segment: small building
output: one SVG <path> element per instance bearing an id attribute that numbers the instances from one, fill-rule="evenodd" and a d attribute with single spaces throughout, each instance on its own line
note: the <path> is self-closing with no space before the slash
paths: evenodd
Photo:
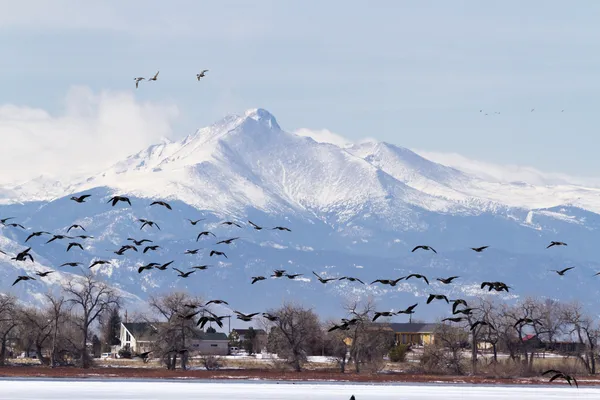
<path id="1" fill-rule="evenodd" d="M 229 355 L 229 340 L 226 334 L 221 332 L 206 332 L 198 331 L 191 342 L 190 349 L 192 352 L 204 355 Z"/>
<path id="2" fill-rule="evenodd" d="M 151 350 L 152 343 L 154 343 L 158 336 L 158 324 L 155 324 L 147 322 L 138 322 L 134 323 L 121 323 L 120 336 L 121 348 L 128 348 L 135 353 L 143 353 Z"/>
<path id="3" fill-rule="evenodd" d="M 434 331 L 437 325 L 432 323 L 388 323 L 387 325 L 393 330 L 396 344 L 417 345 L 421 346 L 434 344 Z"/>

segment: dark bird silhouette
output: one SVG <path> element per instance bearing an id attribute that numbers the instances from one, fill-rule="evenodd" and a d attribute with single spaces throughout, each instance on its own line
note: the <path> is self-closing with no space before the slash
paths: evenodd
<path id="1" fill-rule="evenodd" d="M 212 251 L 209 254 L 210 258 L 211 257 L 214 255 L 218 255 L 217 256 L 221 255 L 225 257 L 226 258 L 228 258 L 226 254 L 223 252 L 218 251 L 214 250 L 210 250 Z"/>
<path id="2" fill-rule="evenodd" d="M 490 246 L 481 246 L 483 247 L 471 248 L 471 249 L 476 252 L 481 252 L 489 247 Z"/>
<path id="3" fill-rule="evenodd" d="M 284 273 L 285 275 L 286 270 L 274 270 L 274 273 L 270 276 L 272 277 L 276 277 L 278 278 L 283 277 Z"/>
<path id="4" fill-rule="evenodd" d="M 0 254 L 8 255 L 7 254 L 7 253 L 1 250 L 0 249 Z"/>
<path id="5" fill-rule="evenodd" d="M 161 247 L 158 245 L 149 245 L 151 246 L 146 246 L 143 251 L 143 253 L 145 253 L 149 251 L 155 251 Z"/>
<path id="6" fill-rule="evenodd" d="M 211 232 L 207 231 L 202 231 L 204 232 L 200 232 L 197 236 L 196 241 L 199 241 L 200 237 L 204 236 L 213 235 L 215 237 L 217 236 L 215 235 Z"/>
<path id="7" fill-rule="evenodd" d="M 12 285 L 13 286 L 20 281 L 35 280 L 35 278 L 25 275 L 21 275 L 23 276 L 18 276 L 17 278 Z"/>
<path id="8" fill-rule="evenodd" d="M 350 277 L 344 276 L 345 277 L 340 277 L 339 280 L 348 280 L 352 282 L 354 282 L 356 281 L 362 284 L 366 284 L 361 280 L 359 279 L 354 277 Z"/>
<path id="9" fill-rule="evenodd" d="M 425 245 L 420 245 L 416 246 L 411 252 L 414 252 L 419 249 L 428 250 L 432 251 L 437 254 L 437 251 L 433 248 L 429 246 Z"/>
<path id="10" fill-rule="evenodd" d="M 262 313 L 262 316 L 266 319 L 272 322 L 278 321 L 279 319 L 279 317 L 278 316 L 267 313 Z"/>
<path id="11" fill-rule="evenodd" d="M 189 249 L 185 251 L 184 254 L 196 255 L 200 249 L 195 249 L 189 250 Z"/>
<path id="12" fill-rule="evenodd" d="M 327 332 L 331 332 L 335 330 L 349 330 L 350 328 L 350 326 L 346 324 L 341 324 L 339 325 L 335 324 L 327 330 L 329 331 Z"/>
<path id="13" fill-rule="evenodd" d="M 564 276 L 565 273 L 570 270 L 576 267 L 569 267 L 564 269 L 559 271 L 560 270 L 550 270 L 557 273 L 558 275 L 563 276 Z"/>
<path id="14" fill-rule="evenodd" d="M 6 218 L 0 219 L 0 224 L 5 225 L 7 221 L 12 220 L 10 219 L 15 219 L 15 217 L 8 217 Z"/>
<path id="15" fill-rule="evenodd" d="M 557 370 L 551 369 L 542 373 L 542 376 L 549 374 L 555 374 L 550 378 L 549 382 L 552 382 L 557 379 L 563 379 L 571 386 L 572 386 L 572 382 L 575 383 L 575 384 L 578 389 L 578 384 L 576 379 L 572 376 L 565 374 L 562 372 Z"/>
<path id="16" fill-rule="evenodd" d="M 28 259 L 33 262 L 34 262 L 34 258 L 33 257 L 29 252 L 31 249 L 31 247 L 29 247 L 24 250 L 16 254 L 15 257 L 12 257 L 11 260 L 20 261 L 25 261 Z"/>
<path id="17" fill-rule="evenodd" d="M 428 304 L 435 299 L 436 300 L 445 300 L 449 305 L 449 301 L 447 297 L 448 296 L 436 294 L 430 294 L 428 298 L 426 303 Z"/>
<path id="18" fill-rule="evenodd" d="M 182 314 L 178 313 L 177 316 L 182 319 L 189 320 L 190 320 L 195 316 L 201 312 L 200 310 L 189 314 Z"/>
<path id="19" fill-rule="evenodd" d="M 275 230 L 291 232 L 291 230 L 289 228 L 281 226 L 277 226 L 270 229 Z"/>
<path id="20" fill-rule="evenodd" d="M 138 269 L 138 273 L 140 273 L 145 270 L 150 270 L 154 268 L 154 267 L 160 265 L 157 263 L 151 262 L 153 263 L 146 264 L 148 265 L 140 266 Z"/>
<path id="21" fill-rule="evenodd" d="M 201 270 L 205 270 L 210 266 L 208 265 L 198 265 L 200 266 L 196 266 L 190 267 L 193 269 Z"/>
<path id="22" fill-rule="evenodd" d="M 45 277 L 54 272 L 56 271 L 48 270 L 50 271 L 43 271 L 45 272 L 40 271 L 36 271 L 35 274 L 40 277 Z"/>
<path id="23" fill-rule="evenodd" d="M 66 251 L 68 252 L 71 248 L 75 247 L 79 247 L 82 251 L 83 250 L 83 246 L 79 243 L 75 242 L 70 242 L 72 243 L 69 243 L 67 248 Z"/>
<path id="24" fill-rule="evenodd" d="M 83 239 L 94 238 L 93 236 L 83 235 L 77 235 L 79 236 L 75 236 L 75 238 L 79 238 Z"/>
<path id="25" fill-rule="evenodd" d="M 139 222 L 142 222 L 142 226 L 140 228 L 141 231 L 145 226 L 149 226 L 151 227 L 156 226 L 156 228 L 160 230 L 160 228 L 158 224 L 156 222 L 144 219 L 138 219 Z"/>
<path id="26" fill-rule="evenodd" d="M 166 263 L 162 265 L 158 265 L 154 266 L 155 269 L 162 270 L 162 271 L 166 270 L 168 266 L 172 264 L 175 261 L 173 260 L 171 261 Z"/>
<path id="27" fill-rule="evenodd" d="M 46 242 L 46 244 L 50 243 L 56 240 L 71 239 L 73 239 L 74 238 L 69 236 L 63 235 L 53 235 L 53 237 Z"/>
<path id="28" fill-rule="evenodd" d="M 136 77 L 138 78 L 134 78 L 135 83 L 136 87 L 137 90 L 139 88 L 139 84 L 142 80 L 146 80 L 145 79 L 144 77 Z"/>
<path id="29" fill-rule="evenodd" d="M 223 324 L 222 320 L 230 316 L 225 315 L 227 316 L 217 316 L 211 313 L 211 315 L 202 317 L 198 320 L 197 324 L 200 328 L 201 329 L 209 322 L 214 322 L 221 328 L 223 328 Z"/>
<path id="30" fill-rule="evenodd" d="M 554 246 L 567 246 L 567 244 L 563 242 L 555 241 L 551 241 L 551 243 L 546 247 L 547 249 Z"/>
<path id="31" fill-rule="evenodd" d="M 132 241 L 136 246 L 140 246 L 144 243 L 147 242 L 152 243 L 153 241 L 148 239 L 144 239 L 140 240 L 139 241 L 132 238 L 128 238 L 127 240 Z"/>
<path id="32" fill-rule="evenodd" d="M 219 305 L 222 304 L 229 305 L 229 303 L 223 300 L 215 299 L 216 300 L 211 300 L 206 303 L 205 306 L 208 306 L 210 304 L 215 304 Z"/>
<path id="33" fill-rule="evenodd" d="M 122 255 L 128 250 L 133 250 L 137 252 L 138 251 L 136 247 L 132 245 L 124 245 L 118 250 L 112 252 L 118 255 Z"/>
<path id="34" fill-rule="evenodd" d="M 399 310 L 401 311 L 396 312 L 396 314 L 412 314 L 414 313 L 414 309 L 417 307 L 418 303 L 416 303 L 408 307 L 404 310 Z"/>
<path id="35" fill-rule="evenodd" d="M 448 317 L 450 318 L 446 318 L 442 319 L 442 322 L 448 321 L 457 323 L 462 321 L 467 320 L 463 317 Z"/>
<path id="36" fill-rule="evenodd" d="M 496 328 L 490 323 L 486 321 L 477 321 L 470 325 L 470 331 L 472 331 L 478 326 L 489 326 L 492 330 L 496 330 Z"/>
<path id="37" fill-rule="evenodd" d="M 159 71 L 157 71 L 157 73 L 152 77 L 147 80 L 149 81 L 156 81 L 158 77 L 159 73 Z"/>
<path id="38" fill-rule="evenodd" d="M 296 279 L 294 278 L 304 275 L 302 274 L 285 274 L 285 276 L 289 279 Z"/>
<path id="39" fill-rule="evenodd" d="M 237 319 L 239 319 L 246 322 L 250 322 L 252 320 L 254 316 L 258 315 L 259 313 L 244 314 L 238 311 L 235 311 L 233 312 L 237 314 Z"/>
<path id="40" fill-rule="evenodd" d="M 44 231 L 40 231 L 38 232 L 34 232 L 29 235 L 26 239 L 25 242 L 29 241 L 30 239 L 34 237 L 38 237 L 44 234 L 52 234 L 49 232 Z"/>
<path id="41" fill-rule="evenodd" d="M 467 315 L 471 315 L 475 309 L 476 308 L 465 308 L 463 309 L 455 309 L 453 310 L 453 314 L 460 314 Z"/>
<path id="42" fill-rule="evenodd" d="M 323 278 L 317 274 L 313 271 L 312 272 L 318 279 L 321 283 L 326 284 L 327 282 L 336 280 L 339 278 Z"/>
<path id="43" fill-rule="evenodd" d="M 452 283 L 453 280 L 459 278 L 459 276 L 450 276 L 452 277 L 444 278 L 438 278 L 436 279 L 444 284 L 448 284 Z"/>
<path id="44" fill-rule="evenodd" d="M 216 243 L 217 244 L 230 244 L 234 241 L 240 238 L 238 237 L 233 237 L 235 238 L 225 239 L 227 240 L 222 240 Z"/>
<path id="45" fill-rule="evenodd" d="M 191 225 L 195 226 L 197 223 L 205 220 L 205 218 L 196 220 L 187 219 L 187 221 L 189 221 Z"/>
<path id="46" fill-rule="evenodd" d="M 155 205 L 159 205 L 164 207 L 168 209 L 168 210 L 172 210 L 172 207 L 167 203 L 163 201 L 155 201 L 151 203 L 150 206 Z"/>
<path id="47" fill-rule="evenodd" d="M 189 277 L 192 273 L 196 272 L 196 270 L 192 270 L 184 273 L 184 272 L 176 268 L 172 268 L 179 273 L 179 277 L 185 278 Z"/>
<path id="48" fill-rule="evenodd" d="M 206 69 L 202 70 L 199 74 L 196 74 L 197 79 L 199 82 L 201 78 L 205 77 L 205 73 L 209 71 L 208 69 Z"/>
<path id="49" fill-rule="evenodd" d="M 465 307 L 469 307 L 468 306 L 467 302 L 463 299 L 457 299 L 455 300 L 451 300 L 449 301 L 453 303 L 452 310 L 453 314 L 456 314 L 456 310 L 459 305 L 464 305 Z"/>
<path id="50" fill-rule="evenodd" d="M 395 313 L 390 311 L 378 312 L 376 311 L 372 320 L 372 322 L 374 322 L 379 318 L 383 316 L 386 317 L 391 317 L 396 314 Z"/>
<path id="51" fill-rule="evenodd" d="M 112 203 L 113 208 L 118 202 L 124 202 L 128 203 L 131 207 L 131 203 L 129 198 L 128 197 L 120 196 L 113 196 L 107 203 Z"/>
<path id="52" fill-rule="evenodd" d="M 59 266 L 61 267 L 65 266 L 76 267 L 80 265 L 84 265 L 82 263 L 78 262 L 69 262 L 65 263 Z"/>
<path id="53" fill-rule="evenodd" d="M 91 197 L 91 195 L 87 194 L 85 194 L 78 197 L 77 196 L 73 196 L 69 199 L 79 203 L 84 203 L 86 198 Z"/>
<path id="54" fill-rule="evenodd" d="M 405 279 L 407 280 L 411 278 L 412 277 L 420 279 L 423 279 L 429 286 L 429 282 L 426 276 L 418 274 L 409 274 Z"/>
<path id="55" fill-rule="evenodd" d="M 85 228 L 82 226 L 78 224 L 74 224 L 72 225 L 67 229 L 67 232 L 68 234 L 71 229 L 83 229 L 81 230 L 85 231 Z"/>
<path id="56" fill-rule="evenodd" d="M 89 268 L 90 269 L 95 266 L 99 265 L 103 265 L 110 264 L 110 262 L 109 261 L 101 260 L 97 260 L 93 262 L 92 263 Z"/>
<path id="57" fill-rule="evenodd" d="M 226 222 L 222 222 L 221 225 L 226 225 L 231 226 L 233 225 L 239 227 L 237 228 L 241 228 L 241 227 L 238 223 L 230 221 L 224 221 Z"/>
<path id="58" fill-rule="evenodd" d="M 396 286 L 396 285 L 399 281 L 404 279 L 404 277 L 401 277 L 395 280 L 387 279 L 378 279 L 370 283 L 371 285 L 378 282 L 385 285 Z"/>
<path id="59" fill-rule="evenodd" d="M 520 325 L 529 325 L 527 324 L 536 325 L 542 325 L 540 321 L 538 319 L 524 318 L 519 318 L 521 319 L 517 320 L 513 326 L 515 328 Z"/>
<path id="60" fill-rule="evenodd" d="M 259 226 L 251 221 L 249 219 L 248 222 L 255 230 L 262 230 L 263 228 L 264 227 Z"/>
<path id="61" fill-rule="evenodd" d="M 481 289 L 484 289 L 487 285 L 489 291 L 493 290 L 492 289 L 496 291 L 504 291 L 509 292 L 509 286 L 502 282 L 482 282 L 481 287 Z"/>
<path id="62" fill-rule="evenodd" d="M 266 280 L 266 277 L 262 276 L 253 276 L 252 279 L 251 284 L 253 284 L 259 281 Z"/>
<path id="63" fill-rule="evenodd" d="M 20 228 L 24 230 L 26 229 L 23 225 L 16 223 L 7 223 L 9 224 L 4 224 L 4 226 L 9 227 L 13 227 L 17 228 L 16 227 Z"/>

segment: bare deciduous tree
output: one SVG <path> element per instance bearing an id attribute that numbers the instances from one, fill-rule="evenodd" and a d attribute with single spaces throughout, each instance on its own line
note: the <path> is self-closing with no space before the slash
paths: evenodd
<path id="1" fill-rule="evenodd" d="M 9 340 L 11 334 L 19 324 L 17 300 L 14 296 L 0 295 L 0 366 L 4 366 L 6 358 L 8 340 Z"/>

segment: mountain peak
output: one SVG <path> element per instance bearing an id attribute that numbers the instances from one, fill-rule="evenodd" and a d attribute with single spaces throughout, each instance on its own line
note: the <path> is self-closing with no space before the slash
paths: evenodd
<path id="1" fill-rule="evenodd" d="M 244 119 L 251 119 L 269 128 L 277 130 L 281 130 L 281 129 L 275 117 L 268 111 L 264 109 L 260 108 L 254 108 L 252 109 L 248 109 L 244 114 Z"/>

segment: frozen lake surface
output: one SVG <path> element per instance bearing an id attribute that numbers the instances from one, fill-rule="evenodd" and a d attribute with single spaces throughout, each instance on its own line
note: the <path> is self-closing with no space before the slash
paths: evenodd
<path id="1" fill-rule="evenodd" d="M 456 399 L 513 399 L 517 400 L 538 399 L 600 399 L 600 388 L 571 388 L 567 386 L 549 387 L 540 386 L 440 385 L 431 384 L 427 385 L 405 384 L 392 385 L 372 384 L 287 383 L 263 382 L 211 382 L 160 380 L 125 380 L 8 379 L 0 381 L 0 399 L 13 400 L 27 399 L 34 400 L 48 399 L 75 400 L 108 400 L 121 399 L 160 400 L 191 399 L 214 400 L 271 400 L 275 399 L 320 400 L 347 400 L 354 394 L 357 400 L 410 399 L 420 400 L 437 399 L 451 400 Z"/>

